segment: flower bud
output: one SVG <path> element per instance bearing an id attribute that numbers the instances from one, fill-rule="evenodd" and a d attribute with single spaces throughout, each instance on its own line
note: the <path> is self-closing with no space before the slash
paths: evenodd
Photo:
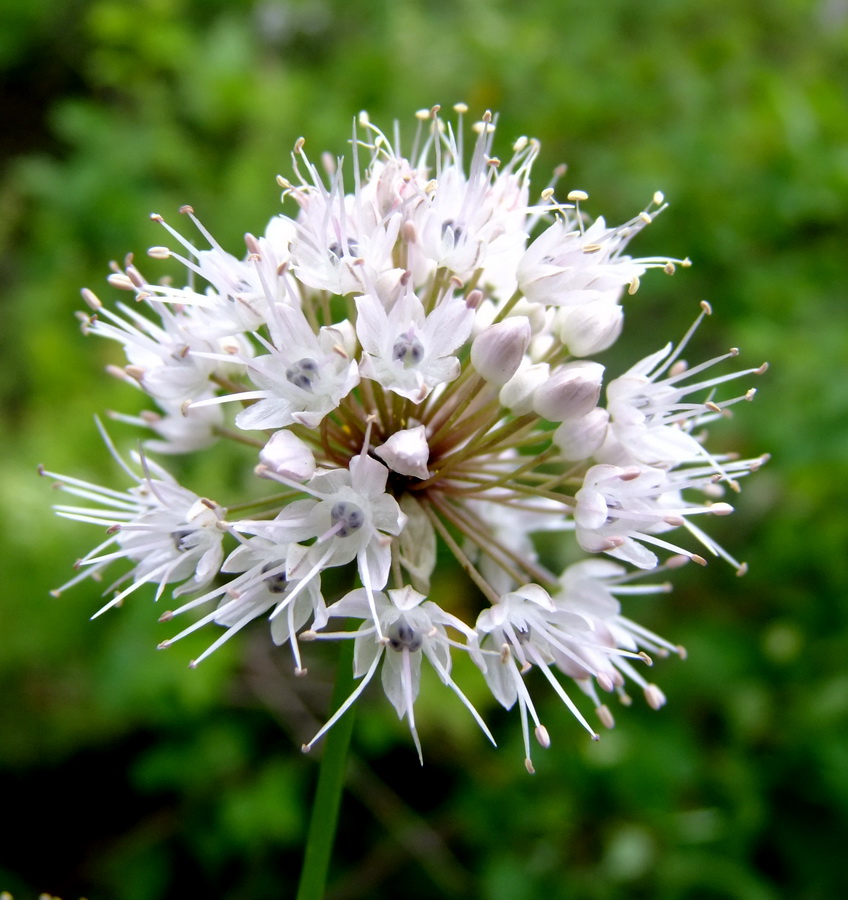
<path id="1" fill-rule="evenodd" d="M 313 453 L 306 443 L 291 432 L 284 429 L 274 433 L 259 454 L 260 462 L 274 472 L 296 481 L 304 481 L 312 476 L 317 468 Z"/>
<path id="2" fill-rule="evenodd" d="M 489 326 L 474 339 L 471 349 L 471 360 L 475 369 L 486 381 L 496 385 L 504 385 L 516 373 L 529 344 L 531 336 L 530 322 L 524 317 L 508 317 L 503 321 Z"/>
<path id="3" fill-rule="evenodd" d="M 422 479 L 429 478 L 427 464 L 429 457 L 429 448 L 426 438 L 424 424 L 418 426 L 393 433 L 385 443 L 375 449 L 374 453 L 384 461 L 388 468 L 399 474 Z"/>
<path id="4" fill-rule="evenodd" d="M 533 406 L 533 397 L 536 389 L 549 378 L 549 365 L 545 363 L 521 366 L 513 377 L 502 387 L 498 397 L 501 405 L 509 409 L 516 415 L 523 415 L 531 411 Z"/>
<path id="5" fill-rule="evenodd" d="M 565 460 L 572 461 L 584 460 L 590 457 L 601 447 L 607 432 L 609 417 L 607 410 L 601 407 L 596 407 L 587 414 L 579 418 L 566 419 L 555 431 L 553 435 L 553 441 L 559 448 L 562 456 Z"/>
<path id="6" fill-rule="evenodd" d="M 549 379 L 534 391 L 532 403 L 533 410 L 540 416 L 551 421 L 558 422 L 587 415 L 596 406 L 599 398 L 604 367 L 598 363 L 586 361 L 565 364 L 557 369 Z"/>
<path id="7" fill-rule="evenodd" d="M 560 338 L 573 356 L 584 357 L 597 353 L 610 347 L 620 335 L 623 324 L 623 310 L 621 306 L 608 300 L 597 299 L 578 306 L 563 307 L 558 311 L 557 322 Z"/>

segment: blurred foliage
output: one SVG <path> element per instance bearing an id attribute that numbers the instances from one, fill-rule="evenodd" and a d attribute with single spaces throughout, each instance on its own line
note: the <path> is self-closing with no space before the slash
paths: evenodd
<path id="1" fill-rule="evenodd" d="M 332 881 L 332 898 L 479 897 L 489 900 L 656 898 L 824 900 L 841 894 L 843 837 L 848 831 L 848 518 L 845 514 L 848 446 L 844 369 L 848 354 L 845 272 L 848 189 L 848 4 L 843 0 L 604 0 L 394 0 L 137 0 L 5 0 L 0 17 L 0 276 L 3 280 L 0 397 L 5 442 L 0 487 L 4 508 L 0 744 L 0 794 L 7 835 L 0 847 L 0 886 L 24 900 L 43 890 L 62 896 L 135 900 L 191 896 L 261 900 L 294 894 L 316 766 L 296 749 L 326 711 L 333 656 L 316 646 L 309 678 L 294 684 L 289 658 L 274 652 L 262 623 L 190 673 L 183 668 L 207 637 L 158 655 L 152 650 L 166 634 L 145 596 L 89 624 L 99 601 L 92 586 L 49 597 L 93 537 L 49 514 L 50 486 L 35 477 L 36 462 L 103 483 L 117 477 L 93 425 L 92 414 L 140 402 L 101 373 L 117 349 L 83 338 L 73 324 L 82 284 L 99 291 L 110 260 L 162 241 L 147 212 L 169 214 L 188 201 L 223 244 L 238 253 L 243 230 L 259 231 L 278 205 L 274 175 L 288 171 L 289 148 L 304 133 L 312 150 L 344 153 L 352 117 L 363 107 L 383 124 L 437 102 L 500 110 L 500 147 L 526 132 L 543 140 L 536 185 L 564 158 L 568 185 L 590 191 L 589 209 L 620 222 L 662 188 L 673 205 L 640 240 L 636 252 L 691 256 L 696 266 L 671 278 L 654 274 L 632 301 L 619 366 L 682 334 L 704 296 L 716 307 L 692 353 L 740 345 L 750 363 L 772 360 L 756 402 L 723 428 L 720 439 L 748 454 L 771 449 L 774 461 L 749 483 L 720 537 L 748 558 L 752 572 L 741 580 L 719 566 L 681 574 L 673 596 L 641 601 L 640 621 L 689 647 L 689 661 L 657 665 L 670 704 L 658 714 L 639 704 L 620 712 L 618 728 L 593 746 L 554 697 L 543 705 L 554 748 L 537 754 L 537 777 L 524 774 L 517 717 L 489 711 L 500 749 L 489 748 L 465 712 L 431 683 L 419 702 L 426 765 L 420 770 L 404 727 L 375 690 L 361 704 Z M 181 471 L 191 485 L 226 477 L 220 461 Z M 462 604 L 464 586 L 447 570 L 435 589 Z M 472 700 L 485 702 L 482 680 L 468 672 Z M 128 447 L 138 436 L 115 425 L 116 440 Z"/>

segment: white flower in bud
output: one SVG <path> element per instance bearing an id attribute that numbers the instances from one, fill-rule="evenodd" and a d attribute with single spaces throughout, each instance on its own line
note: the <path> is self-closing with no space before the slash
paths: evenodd
<path id="1" fill-rule="evenodd" d="M 607 349 L 615 342 L 622 330 L 624 314 L 621 306 L 604 299 L 599 299 L 577 306 L 563 307 L 558 311 L 557 325 L 560 338 L 572 355 L 580 357 L 589 356 Z"/>
<path id="2" fill-rule="evenodd" d="M 516 415 L 523 415 L 530 412 L 533 407 L 533 399 L 536 389 L 549 378 L 549 365 L 546 363 L 528 364 L 519 367 L 518 371 L 502 388 L 499 395 L 499 402 Z"/>
<path id="3" fill-rule="evenodd" d="M 281 430 L 274 433 L 259 454 L 261 463 L 274 472 L 296 481 L 305 481 L 313 475 L 316 469 L 316 462 L 312 451 L 309 446 L 292 432 L 285 430 Z"/>
<path id="4" fill-rule="evenodd" d="M 423 424 L 416 427 L 395 432 L 385 443 L 375 449 L 374 453 L 393 471 L 399 474 L 424 480 L 430 476 L 427 467 L 429 456 L 429 450 Z"/>
<path id="5" fill-rule="evenodd" d="M 531 336 L 530 322 L 525 317 L 508 317 L 504 321 L 491 325 L 474 339 L 471 349 L 471 360 L 475 369 L 486 381 L 498 385 L 503 385 L 510 380 L 517 370 L 527 349 Z"/>
<path id="6" fill-rule="evenodd" d="M 554 442 L 559 448 L 562 456 L 565 460 L 576 461 L 589 458 L 601 447 L 607 434 L 609 422 L 609 413 L 601 407 L 596 407 L 587 414 L 581 417 L 568 419 L 561 423 L 554 433 L 553 438 Z"/>
<path id="7" fill-rule="evenodd" d="M 551 421 L 560 422 L 569 419 L 585 416 L 596 407 L 600 392 L 604 366 L 588 360 L 566 364 L 557 369 L 548 380 L 535 390 L 532 403 L 533 409 L 537 414 Z"/>

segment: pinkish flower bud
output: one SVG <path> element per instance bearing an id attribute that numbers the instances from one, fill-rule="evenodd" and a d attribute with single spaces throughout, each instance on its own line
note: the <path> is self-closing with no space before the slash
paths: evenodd
<path id="1" fill-rule="evenodd" d="M 623 326 L 623 310 L 620 305 L 603 299 L 597 299 L 581 305 L 560 308 L 557 317 L 557 322 L 560 338 L 574 356 L 583 357 L 592 355 L 606 349 L 613 344 L 620 334 Z"/>
<path id="2" fill-rule="evenodd" d="M 529 344 L 531 336 L 530 322 L 524 317 L 509 317 L 503 321 L 489 326 L 474 339 L 471 349 L 471 360 L 475 369 L 486 381 L 496 385 L 504 385 L 516 373 Z"/>
<path id="3" fill-rule="evenodd" d="M 412 428 L 403 430 L 393 433 L 386 442 L 374 450 L 375 454 L 382 459 L 391 470 L 402 475 L 423 479 L 430 477 L 427 467 L 429 456 L 429 449 L 423 424 Z"/>
<path id="4" fill-rule="evenodd" d="M 555 371 L 547 381 L 536 389 L 533 396 L 533 410 L 540 416 L 551 421 L 558 422 L 587 415 L 596 406 L 599 399 L 604 366 L 587 360 L 565 364 Z"/>
<path id="5" fill-rule="evenodd" d="M 559 448 L 562 456 L 565 460 L 574 461 L 586 459 L 592 456 L 601 446 L 607 433 L 609 418 L 607 410 L 601 407 L 596 407 L 586 415 L 578 418 L 566 419 L 555 431 L 553 437 L 554 442 Z"/>
<path id="6" fill-rule="evenodd" d="M 313 453 L 307 444 L 290 431 L 280 430 L 273 434 L 259 454 L 260 462 L 273 472 L 296 481 L 304 481 L 312 476 L 317 468 Z"/>
<path id="7" fill-rule="evenodd" d="M 499 396 L 500 403 L 516 415 L 523 415 L 531 411 L 533 407 L 533 399 L 536 389 L 549 378 L 549 365 L 545 363 L 521 366 L 513 377 L 502 387 Z"/>

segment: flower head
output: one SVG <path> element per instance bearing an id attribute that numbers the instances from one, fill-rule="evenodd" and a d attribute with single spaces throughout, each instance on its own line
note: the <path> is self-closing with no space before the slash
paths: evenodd
<path id="1" fill-rule="evenodd" d="M 695 330 L 618 374 L 593 358 L 622 335 L 631 295 L 651 268 L 671 273 L 684 261 L 629 255 L 629 243 L 666 205 L 660 194 L 636 217 L 618 226 L 585 215 L 586 193 L 573 190 L 558 202 L 553 184 L 531 201 L 529 177 L 539 144 L 519 137 L 505 163 L 492 154 L 496 120 L 488 111 L 474 127 L 470 160 L 465 157 L 462 105 L 457 126 L 443 121 L 438 107 L 418 113 L 417 137 L 407 153 L 362 113 L 354 129 L 348 170 L 341 159 L 313 165 L 301 138 L 293 149 L 293 178 L 279 180 L 289 211 L 274 217 L 260 238 L 248 234 L 243 258 L 221 249 L 188 206 L 182 210 L 203 239 L 201 248 L 156 215 L 176 249 L 152 247 L 152 258 L 179 260 L 187 270 L 185 287 L 150 282 L 131 261 L 108 281 L 137 299 L 112 311 L 87 289 L 83 330 L 121 345 L 128 361 L 110 372 L 148 395 L 156 410 L 115 418 L 153 431 L 134 469 L 120 462 L 133 484 L 125 492 L 58 475 L 59 487 L 92 505 L 56 507 L 60 515 L 106 528 L 106 540 L 84 557 L 68 586 L 123 560 L 126 567 L 105 610 L 149 583 L 186 599 L 161 617 L 188 621 L 163 647 L 208 624 L 224 629 L 193 665 L 258 618 L 268 618 L 273 642 L 289 645 L 298 674 L 306 674 L 302 641 L 353 639 L 358 686 L 305 747 L 310 748 L 353 704 L 379 669 L 385 694 L 422 750 L 414 713 L 424 659 L 490 738 L 492 734 L 451 673 L 453 651 L 469 652 L 496 702 L 519 710 L 529 771 L 531 725 L 541 746 L 550 744 L 526 675 L 535 668 L 592 738 L 598 735 L 577 702 L 585 695 L 606 728 L 614 721 L 602 694 L 616 694 L 626 704 L 625 682 L 638 684 L 652 708 L 665 702 L 661 690 L 642 675 L 652 658 L 680 650 L 623 614 L 630 595 L 666 590 L 666 583 L 635 584 L 640 575 L 715 556 L 745 568 L 692 520 L 733 511 L 722 495 L 763 462 L 709 451 L 704 430 L 752 391 L 725 400 L 717 396 L 726 380 L 762 374 L 764 366 L 715 375 L 712 368 L 738 352 L 688 367 L 681 357 Z M 205 454 L 220 437 L 241 447 L 248 495 L 222 506 L 182 486 L 148 457 L 148 451 Z M 461 608 L 448 593 L 428 597 L 439 553 L 453 557 L 466 580 Z M 324 598 L 330 568 L 353 582 L 340 600 Z M 536 540 L 541 532 L 557 532 L 556 553 Z M 350 619 L 358 625 L 331 632 L 329 622 Z M 588 555 L 563 569 L 562 559 Z"/>

